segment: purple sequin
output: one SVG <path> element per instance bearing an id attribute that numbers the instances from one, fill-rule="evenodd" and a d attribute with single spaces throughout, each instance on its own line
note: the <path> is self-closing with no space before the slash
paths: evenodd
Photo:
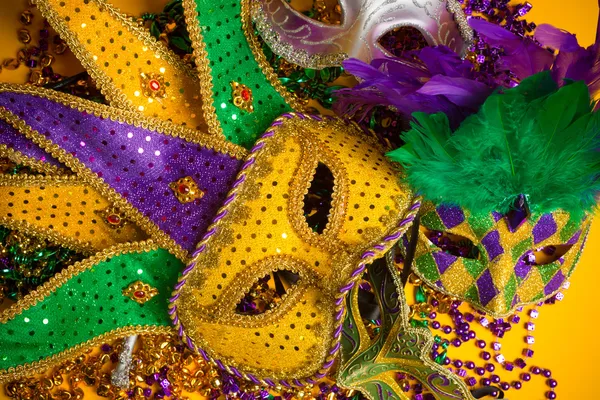
<path id="1" fill-rule="evenodd" d="M 438 268 L 440 274 L 443 274 L 449 267 L 451 265 L 457 260 L 457 257 L 441 251 L 433 252 L 432 255 Z"/>
<path id="2" fill-rule="evenodd" d="M 521 259 L 517 262 L 517 263 L 514 270 L 516 276 L 522 280 L 526 278 L 531 270 L 532 266 L 526 263 Z"/>
<path id="3" fill-rule="evenodd" d="M 477 281 L 477 285 L 481 304 L 485 307 L 498 293 L 498 292 L 494 285 L 492 277 L 488 268 L 482 274 Z"/>
<path id="4" fill-rule="evenodd" d="M 567 244 L 572 245 L 576 244 L 579 240 L 582 232 L 583 231 L 579 230 L 568 240 Z"/>
<path id="5" fill-rule="evenodd" d="M 439 216 L 446 228 L 450 229 L 458 225 L 464 221 L 465 217 L 463 212 L 461 208 L 456 206 L 439 205 L 436 210 Z"/>
<path id="6" fill-rule="evenodd" d="M 186 250 L 193 250 L 224 199 L 243 161 L 182 139 L 164 135 L 142 128 L 94 116 L 45 99 L 29 95 L 5 92 L 0 94 L 0 104 L 21 118 L 37 131 L 72 155 L 101 178 Z M 204 198 L 182 205 L 168 184 L 190 175 L 204 193 Z"/>
<path id="7" fill-rule="evenodd" d="M 539 243 L 547 239 L 557 232 L 557 225 L 552 215 L 553 214 L 544 214 L 539 220 L 533 229 L 534 244 Z"/>
<path id="8" fill-rule="evenodd" d="M 546 285 L 544 289 L 544 293 L 545 295 L 549 295 L 554 292 L 558 290 L 564 281 L 565 277 L 560 269 L 559 269 L 555 275 L 553 277 Z"/>
<path id="9" fill-rule="evenodd" d="M 497 230 L 493 230 L 486 235 L 481 241 L 481 243 L 485 248 L 488 255 L 489 260 L 492 261 L 500 255 L 504 253 L 504 249 L 502 247 L 500 243 L 500 235 Z"/>

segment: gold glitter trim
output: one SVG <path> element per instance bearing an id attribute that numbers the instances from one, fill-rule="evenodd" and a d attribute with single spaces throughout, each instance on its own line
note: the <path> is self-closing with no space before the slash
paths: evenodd
<path id="1" fill-rule="evenodd" d="M 110 102 L 114 106 L 125 110 L 136 111 L 135 107 L 123 92 L 114 84 L 112 79 L 102 69 L 97 66 L 90 53 L 80 44 L 76 33 L 71 30 L 63 21 L 48 0 L 31 0 L 36 5 L 42 14 L 65 42 L 81 63 L 92 79 L 99 87 L 102 93 Z M 183 72 L 194 81 L 198 80 L 192 69 L 187 65 L 163 43 L 155 39 L 144 27 L 139 25 L 104 0 L 93 0 L 100 9 L 104 10 L 138 38 L 142 43 L 175 68 Z M 212 96 L 202 98 L 202 108 L 207 101 L 212 101 Z M 212 130 L 209 125 L 209 133 L 220 134 Z"/>
<path id="2" fill-rule="evenodd" d="M 183 139 L 231 156 L 241 160 L 245 158 L 248 153 L 246 149 L 227 141 L 221 137 L 209 135 L 205 133 L 200 134 L 197 130 L 154 118 L 144 116 L 135 112 L 128 111 L 101 104 L 63 93 L 29 85 L 22 85 L 7 83 L 0 83 L 0 93 L 7 92 L 26 94 L 50 100 L 80 111 L 84 111 L 99 117 L 105 118 L 150 130 L 162 134 Z"/>
<path id="3" fill-rule="evenodd" d="M 80 354 L 101 344 L 132 335 L 147 334 L 174 334 L 173 328 L 168 327 L 145 325 L 146 326 L 139 325 L 127 327 L 119 328 L 105 333 L 62 352 L 54 355 L 42 360 L 26 364 L 0 371 L 0 384 L 4 384 L 16 380 L 44 372 Z"/>
<path id="4" fill-rule="evenodd" d="M 262 50 L 262 47 L 255 34 L 252 22 L 251 10 L 252 6 L 250 0 L 241 0 L 241 12 L 242 30 L 256 61 L 266 78 L 285 101 L 296 111 L 302 111 L 306 109 L 297 98 L 283 86 L 276 72 L 266 58 Z"/>
<path id="5" fill-rule="evenodd" d="M 347 207 L 347 201 L 349 194 L 349 184 L 346 171 L 341 161 L 329 150 L 318 143 L 314 145 L 305 136 L 296 136 L 301 142 L 301 161 L 295 173 L 296 178 L 292 183 L 290 190 L 290 196 L 288 214 L 293 227 L 300 237 L 313 246 L 334 252 L 345 246 L 339 238 L 339 233 L 342 228 Z M 334 184 L 330 209 L 334 211 L 328 217 L 328 221 L 322 233 L 318 233 L 312 230 L 308 224 L 304 215 L 304 199 L 307 194 L 312 183 L 311 179 L 302 179 L 302 177 L 314 177 L 320 161 L 332 172 L 334 179 Z"/>
<path id="6" fill-rule="evenodd" d="M 61 235 L 51 229 L 35 226 L 25 221 L 19 221 L 6 217 L 0 217 L 0 225 L 12 230 L 25 233 L 26 235 L 48 240 L 52 244 L 64 247 L 86 255 L 92 254 L 97 250 L 91 245 L 70 237 Z"/>
<path id="7" fill-rule="evenodd" d="M 118 193 L 82 163 L 57 145 L 53 143 L 13 114 L 0 107 L 0 118 L 15 127 L 18 131 L 48 152 L 54 157 L 71 169 L 78 175 L 82 182 L 97 190 L 101 195 L 125 214 L 127 218 L 137 225 L 159 244 L 181 260 L 185 261 L 189 254 L 169 236 L 164 232 L 153 222 L 145 216 Z"/>
<path id="8" fill-rule="evenodd" d="M 212 76 L 210 66 L 210 62 L 204 41 L 199 26 L 197 9 L 194 0 L 183 0 L 184 14 L 188 32 L 190 38 L 192 43 L 194 58 L 199 78 L 200 92 L 203 99 L 202 106 L 205 120 L 208 126 L 209 133 L 223 137 L 224 135 L 216 114 L 216 110 L 214 105 Z"/>
<path id="9" fill-rule="evenodd" d="M 151 240 L 138 242 L 121 244 L 114 246 L 96 254 L 91 257 L 73 264 L 56 274 L 43 284 L 0 313 L 0 323 L 5 323 L 19 315 L 24 311 L 34 306 L 55 291 L 74 277 L 81 273 L 110 258 L 129 253 L 142 253 L 158 249 L 160 247 Z"/>
<path id="10" fill-rule="evenodd" d="M 15 149 L 9 148 L 4 144 L 0 144 L 0 157 L 6 158 L 17 164 L 21 164 L 30 168 L 34 171 L 40 173 L 52 175 L 63 175 L 68 173 L 68 171 L 62 168 L 55 166 L 43 161 L 41 161 L 25 155 Z"/>

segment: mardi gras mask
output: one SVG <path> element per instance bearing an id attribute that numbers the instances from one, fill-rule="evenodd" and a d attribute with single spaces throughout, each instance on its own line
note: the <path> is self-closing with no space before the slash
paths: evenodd
<path id="1" fill-rule="evenodd" d="M 473 398 L 462 380 L 430 360 L 429 354 L 435 339 L 427 328 L 411 327 L 409 321 L 409 308 L 406 301 L 402 284 L 394 271 L 396 267 L 392 262 L 392 252 L 388 252 L 385 258 L 377 260 L 367 268 L 366 282 L 356 286 L 347 298 L 348 310 L 343 326 L 341 345 L 341 365 L 337 375 L 337 383 L 343 387 L 359 390 L 369 399 L 378 399 L 407 400 L 411 398 L 402 389 L 398 374 L 406 374 L 418 380 L 425 391 L 438 400 L 469 399 Z M 360 298 L 367 290 L 372 292 L 379 310 L 381 323 L 377 332 L 370 333 L 360 312 Z"/>
<path id="2" fill-rule="evenodd" d="M 517 306 L 539 302 L 557 293 L 573 271 L 581 254 L 590 225 L 589 217 L 584 223 L 570 218 L 568 213 L 558 211 L 535 216 L 529 215 L 524 208 L 514 210 L 506 215 L 495 213 L 474 217 L 467 211 L 457 207 L 441 206 L 435 207 L 429 202 L 423 206 L 419 239 L 415 254 L 414 272 L 429 285 L 444 293 L 458 297 L 495 316 L 502 317 L 514 312 Z M 405 249 L 409 239 L 403 241 Z"/>
<path id="3" fill-rule="evenodd" d="M 595 195 L 598 189 L 598 133 L 596 128 L 599 114 L 592 111 L 588 89 L 584 82 L 571 83 L 559 89 L 549 73 L 543 72 L 522 81 L 518 87 L 490 96 L 477 114 L 466 119 L 454 133 L 450 130 L 447 116 L 440 114 L 415 114 L 414 128 L 403 136 L 408 145 L 388 154 L 407 168 L 407 179 L 431 201 L 422 211 L 422 224 L 415 256 L 414 270 L 427 283 L 445 293 L 464 299 L 476 307 L 497 317 L 509 315 L 517 306 L 537 302 L 555 294 L 573 271 L 583 246 L 590 222 L 586 216 L 595 206 Z"/>
<path id="4" fill-rule="evenodd" d="M 410 27 L 415 28 L 420 32 L 430 45 L 446 45 L 460 54 L 472 39 L 472 33 L 459 4 L 455 0 L 416 1 L 390 0 L 381 2 L 364 0 L 339 0 L 342 11 L 342 22 L 338 25 L 329 25 L 314 20 L 295 10 L 285 0 L 262 0 L 253 7 L 253 18 L 263 38 L 276 53 L 288 60 L 306 68 L 320 68 L 342 64 L 343 60 L 349 57 L 357 58 L 366 62 L 389 54 L 378 42 L 387 33 L 395 28 Z"/>
<path id="5" fill-rule="evenodd" d="M 367 262 L 383 254 L 409 225 L 418 204 L 394 178 L 394 169 L 384 158 L 380 149 L 355 127 L 338 120 L 288 114 L 275 121 L 255 146 L 225 203 L 181 278 L 170 311 L 177 327 L 190 347 L 199 347 L 230 373 L 271 384 L 273 379 L 284 379 L 299 385 L 309 382 L 303 379 L 313 376 L 321 377 L 333 363 L 338 350 L 345 295 L 359 277 Z M 287 291 L 264 311 L 249 312 L 243 303 L 256 292 L 264 277 L 278 272 L 294 277 Z M 315 193 L 315 183 L 320 173 L 332 175 L 331 201 L 324 213 L 329 219 L 324 227 L 309 223 L 310 213 L 305 215 L 305 205 Z"/>

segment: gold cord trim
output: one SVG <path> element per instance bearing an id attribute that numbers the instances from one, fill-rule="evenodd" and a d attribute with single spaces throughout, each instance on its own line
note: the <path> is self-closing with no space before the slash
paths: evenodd
<path id="1" fill-rule="evenodd" d="M 183 0 L 184 14 L 189 36 L 192 42 L 193 52 L 199 79 L 200 92 L 203 99 L 202 106 L 205 120 L 208 126 L 209 134 L 225 137 L 217 117 L 215 108 L 213 104 L 213 90 L 212 77 L 208 55 L 202 35 L 199 28 L 197 8 L 194 0 Z"/>
<path id="2" fill-rule="evenodd" d="M 106 199 L 113 204 L 126 215 L 128 219 L 137 225 L 159 244 L 181 260 L 184 261 L 188 258 L 188 252 L 186 251 L 154 223 L 145 216 L 111 187 L 82 163 L 74 157 L 32 128 L 16 116 L 5 109 L 0 108 L 0 118 L 13 126 L 22 134 L 45 150 L 50 154 L 75 172 L 83 183 L 87 184 L 96 190 Z"/>
<path id="3" fill-rule="evenodd" d="M 241 0 L 241 12 L 242 30 L 257 63 L 267 79 L 275 89 L 295 111 L 303 111 L 306 109 L 297 98 L 283 86 L 278 76 L 266 58 L 263 52 L 260 44 L 254 32 L 251 16 L 251 7 L 250 0 Z"/>
<path id="4" fill-rule="evenodd" d="M 248 154 L 247 150 L 242 147 L 229 142 L 218 136 L 211 136 L 193 129 L 158 119 L 144 116 L 138 113 L 119 109 L 87 100 L 71 95 L 47 89 L 28 85 L 22 85 L 7 83 L 0 83 L 0 93 L 10 92 L 30 95 L 50 100 L 80 111 L 84 111 L 99 117 L 105 118 L 150 130 L 162 134 L 183 139 L 231 156 L 243 160 Z"/>
<path id="5" fill-rule="evenodd" d="M 175 333 L 172 327 L 143 325 L 125 327 L 116 329 L 105 333 L 69 349 L 39 361 L 26 364 L 0 371 L 0 384 L 3 384 L 26 377 L 41 373 L 84 352 L 103 343 L 110 342 L 128 336 L 142 334 L 173 334 Z"/>
<path id="6" fill-rule="evenodd" d="M 13 220 L 13 219 L 6 217 L 0 217 L 0 225 L 12 230 L 22 232 L 29 236 L 32 236 L 47 240 L 52 244 L 64 247 L 86 255 L 93 254 L 96 250 L 91 244 L 66 236 L 60 234 L 50 229 L 33 225 L 26 221 Z"/>
<path id="7" fill-rule="evenodd" d="M 79 40 L 77 36 L 63 21 L 48 0 L 31 0 L 37 6 L 43 16 L 59 34 L 89 74 L 92 79 L 99 87 L 102 93 L 113 106 L 126 110 L 136 111 L 131 101 L 115 84 L 111 78 L 102 69 L 98 67 L 92 56 L 83 46 L 79 45 Z M 157 40 L 145 29 L 136 24 L 132 19 L 121 13 L 119 9 L 109 4 L 104 0 L 93 0 L 101 10 L 105 10 L 115 19 L 131 32 L 146 46 L 171 65 L 185 74 L 194 81 L 198 80 L 191 67 L 187 65 L 163 43 Z M 212 96 L 202 98 L 203 108 L 207 100 L 212 100 Z M 219 132 L 210 132 L 217 134 Z"/>
<path id="8" fill-rule="evenodd" d="M 0 144 L 0 157 L 4 157 L 17 164 L 21 164 L 26 166 L 30 168 L 36 172 L 41 173 L 52 175 L 63 175 L 68 172 L 64 169 L 50 164 L 33 158 L 25 155 L 19 151 L 8 147 L 4 144 Z"/>
<path id="9" fill-rule="evenodd" d="M 158 246 L 151 240 L 146 241 L 121 244 L 112 247 L 98 253 L 84 260 L 76 262 L 53 276 L 46 282 L 28 294 L 5 310 L 0 313 L 0 323 L 5 323 L 42 301 L 48 296 L 74 277 L 81 273 L 110 258 L 129 253 L 142 253 L 158 249 Z"/>

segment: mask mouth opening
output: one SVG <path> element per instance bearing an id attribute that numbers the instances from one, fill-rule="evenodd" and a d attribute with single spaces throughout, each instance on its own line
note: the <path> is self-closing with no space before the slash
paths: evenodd
<path id="1" fill-rule="evenodd" d="M 433 244 L 446 253 L 457 257 L 473 259 L 480 259 L 481 254 L 479 248 L 469 239 L 463 236 L 435 230 L 431 230 L 421 226 L 421 230 L 429 240 Z"/>
<path id="2" fill-rule="evenodd" d="M 247 316 L 252 316 L 259 315 L 274 309 L 280 304 L 287 294 L 293 290 L 300 280 L 300 276 L 296 273 L 288 270 L 283 269 L 274 271 L 257 280 L 245 294 L 236 307 L 236 314 Z"/>
<path id="3" fill-rule="evenodd" d="M 529 250 L 520 258 L 519 263 L 532 266 L 538 265 L 538 266 L 550 264 L 556 262 L 563 264 L 565 254 L 574 246 L 570 244 L 560 244 L 558 245 L 550 245 L 531 250 Z"/>
<path id="4" fill-rule="evenodd" d="M 404 26 L 390 30 L 380 37 L 378 43 L 390 56 L 397 57 L 405 57 L 407 52 L 419 50 L 429 45 L 422 33 L 417 28 L 409 26 Z"/>
<path id="5" fill-rule="evenodd" d="M 327 226 L 331 213 L 335 180 L 332 172 L 326 165 L 319 162 L 309 188 L 303 200 L 303 211 L 306 222 L 313 232 L 319 234 L 323 233 Z"/>

